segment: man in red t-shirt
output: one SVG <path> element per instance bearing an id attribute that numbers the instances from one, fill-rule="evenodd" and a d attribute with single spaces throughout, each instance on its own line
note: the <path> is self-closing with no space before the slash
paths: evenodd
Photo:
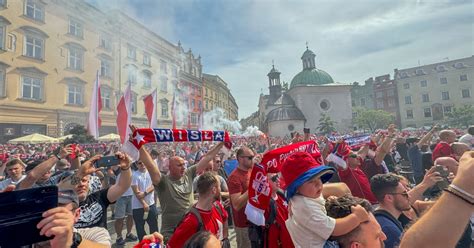
<path id="1" fill-rule="evenodd" d="M 451 144 L 456 141 L 456 134 L 454 131 L 448 130 L 443 130 L 439 132 L 439 137 L 441 141 L 438 143 L 433 151 L 432 156 L 432 161 L 435 161 L 437 158 L 442 157 L 454 157 L 453 155 L 453 151 L 450 145 Z"/>
<path id="2" fill-rule="evenodd" d="M 232 172 L 227 181 L 231 202 L 234 222 L 238 247 L 251 247 L 251 246 L 248 234 L 248 225 L 247 218 L 245 214 L 245 208 L 248 201 L 248 191 L 247 191 L 250 179 L 251 171 L 254 163 L 252 159 L 256 156 L 253 151 L 247 147 L 241 147 L 237 152 L 238 167 Z"/>
<path id="3" fill-rule="evenodd" d="M 197 202 L 192 208 L 196 209 L 186 214 L 175 230 L 166 247 L 175 248 L 181 248 L 189 238 L 198 231 L 206 230 L 215 235 L 219 240 L 223 241 L 228 238 L 228 231 L 227 222 L 228 215 L 224 208 L 220 202 L 220 183 L 216 177 L 211 172 L 207 172 L 202 174 L 197 181 L 197 191 L 199 195 L 199 198 Z"/>

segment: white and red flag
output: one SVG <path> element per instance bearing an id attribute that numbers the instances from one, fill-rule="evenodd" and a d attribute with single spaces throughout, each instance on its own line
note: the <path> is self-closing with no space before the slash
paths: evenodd
<path id="1" fill-rule="evenodd" d="M 99 74 L 97 71 L 96 79 L 94 83 L 91 100 L 90 109 L 87 128 L 89 134 L 92 136 L 96 139 L 99 137 L 99 129 L 101 125 L 101 120 L 99 116 L 99 114 L 102 108 L 102 102 L 100 90 Z"/>
<path id="2" fill-rule="evenodd" d="M 157 91 L 156 89 L 149 95 L 148 95 L 143 99 L 145 107 L 145 112 L 147 116 L 149 123 L 149 127 L 152 128 L 157 128 L 157 115 L 156 117 L 157 109 Z"/>
<path id="3" fill-rule="evenodd" d="M 131 85 L 129 84 L 126 89 L 118 104 L 117 109 L 117 126 L 118 134 L 120 135 L 121 143 L 122 144 L 123 144 L 128 140 L 130 133 L 131 135 L 131 128 L 130 130 L 129 126 L 131 123 L 132 108 L 131 97 Z"/>

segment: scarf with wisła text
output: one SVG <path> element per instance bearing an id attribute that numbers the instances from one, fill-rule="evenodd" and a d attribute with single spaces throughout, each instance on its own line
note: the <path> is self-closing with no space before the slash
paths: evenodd
<path id="1" fill-rule="evenodd" d="M 246 205 L 245 212 L 248 220 L 256 225 L 263 226 L 265 225 L 265 217 L 264 213 L 269 206 L 271 198 L 271 188 L 268 180 L 267 173 L 279 173 L 283 162 L 292 154 L 296 152 L 306 152 L 313 156 L 317 161 L 321 161 L 321 155 L 317 143 L 313 140 L 300 142 L 269 151 L 263 155 L 262 162 L 253 166 L 248 187 L 248 204 Z M 280 178 L 280 187 L 283 187 L 284 183 Z"/>
<path id="2" fill-rule="evenodd" d="M 206 141 L 225 142 L 225 146 L 229 149 L 231 149 L 232 145 L 228 131 L 195 130 L 176 129 L 144 128 L 139 128 L 134 131 L 130 140 L 126 141 L 121 149 L 131 156 L 134 160 L 138 160 L 139 155 L 138 154 L 139 149 L 145 144 L 149 143 L 170 142 L 197 142 Z"/>

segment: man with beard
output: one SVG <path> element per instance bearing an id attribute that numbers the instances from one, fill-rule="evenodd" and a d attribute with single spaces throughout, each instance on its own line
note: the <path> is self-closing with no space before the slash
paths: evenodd
<path id="1" fill-rule="evenodd" d="M 372 191 L 379 202 L 380 206 L 374 213 L 375 217 L 380 225 L 387 238 L 384 242 L 387 248 L 391 248 L 398 247 L 403 230 L 402 225 L 398 219 L 403 211 L 407 211 L 410 210 L 410 206 L 409 195 L 406 189 L 400 181 L 400 178 L 393 174 L 378 174 L 371 178 L 371 187 Z"/>
<path id="2" fill-rule="evenodd" d="M 202 230 L 206 230 L 215 235 L 219 240 L 224 241 L 228 236 L 228 229 L 226 223 L 228 215 L 224 208 L 219 201 L 220 197 L 220 184 L 216 176 L 212 172 L 207 172 L 199 176 L 197 183 L 197 190 L 199 194 L 199 198 L 197 202 L 184 217 L 167 244 L 167 247 L 173 248 L 176 247 L 183 247 L 183 244 L 195 233 Z"/>

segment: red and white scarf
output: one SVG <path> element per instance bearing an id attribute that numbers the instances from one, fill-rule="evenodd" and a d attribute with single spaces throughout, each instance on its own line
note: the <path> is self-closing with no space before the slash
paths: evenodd
<path id="1" fill-rule="evenodd" d="M 144 128 L 140 128 L 135 130 L 132 135 L 132 139 L 126 142 L 122 148 L 126 152 L 135 160 L 138 160 L 139 155 L 138 154 L 139 149 L 145 144 L 149 143 L 164 142 L 197 142 L 206 141 L 225 142 L 225 146 L 230 149 L 232 145 L 230 139 L 230 137 L 227 131 L 196 130 L 174 129 Z"/>
<path id="2" fill-rule="evenodd" d="M 265 225 L 265 219 L 264 214 L 269 205 L 271 198 L 271 188 L 267 177 L 267 173 L 276 173 L 280 172 L 281 167 L 284 161 L 292 154 L 296 152 L 307 152 L 313 156 L 317 161 L 321 161 L 321 155 L 316 141 L 312 140 L 310 141 L 300 142 L 269 151 L 263 155 L 261 164 L 255 164 L 252 170 L 248 190 L 248 195 L 249 199 L 245 211 L 248 220 L 253 223 L 260 226 Z M 279 183 L 283 185 L 284 181 Z"/>

